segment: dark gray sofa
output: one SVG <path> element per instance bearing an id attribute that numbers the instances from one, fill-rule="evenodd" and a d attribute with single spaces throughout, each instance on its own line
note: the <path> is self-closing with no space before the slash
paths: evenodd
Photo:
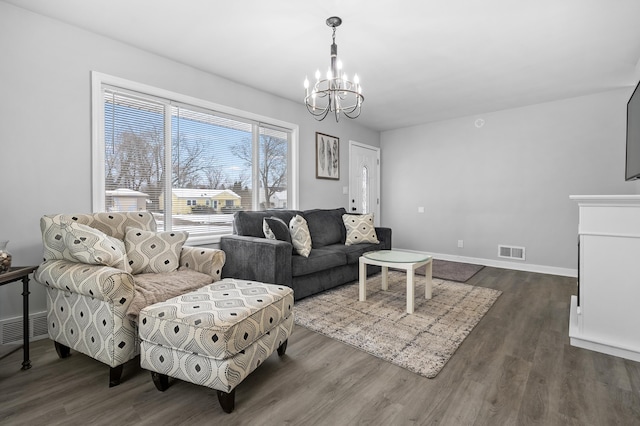
<path id="1" fill-rule="evenodd" d="M 379 244 L 366 243 L 354 245 L 345 245 L 346 231 L 342 217 L 347 211 L 343 208 L 326 210 L 318 209 L 304 211 L 290 210 L 243 211 L 234 213 L 234 234 L 221 237 L 220 245 L 227 259 L 222 271 L 222 276 L 286 285 L 293 288 L 296 300 L 358 279 L 359 270 L 358 259 L 364 252 L 391 248 L 391 228 L 375 227 Z M 295 214 L 300 214 L 306 219 L 312 242 L 312 249 L 308 258 L 299 255 L 294 251 L 291 243 L 265 238 L 262 226 L 263 218 L 278 217 L 288 224 Z M 379 267 L 368 265 L 367 270 L 368 275 L 380 271 Z"/>

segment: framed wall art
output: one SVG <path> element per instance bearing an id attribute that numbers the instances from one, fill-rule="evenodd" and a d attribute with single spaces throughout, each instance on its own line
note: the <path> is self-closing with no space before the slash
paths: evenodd
<path id="1" fill-rule="evenodd" d="M 338 180 L 340 179 L 339 172 L 340 161 L 339 152 L 339 138 L 321 133 L 316 132 L 316 178 L 321 179 L 329 179 Z"/>

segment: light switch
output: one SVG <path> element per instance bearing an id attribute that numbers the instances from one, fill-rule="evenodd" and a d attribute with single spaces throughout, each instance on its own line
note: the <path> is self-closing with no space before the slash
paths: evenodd
<path id="1" fill-rule="evenodd" d="M 418 213 L 423 213 L 425 212 L 425 208 L 423 206 L 419 206 L 418 209 Z"/>

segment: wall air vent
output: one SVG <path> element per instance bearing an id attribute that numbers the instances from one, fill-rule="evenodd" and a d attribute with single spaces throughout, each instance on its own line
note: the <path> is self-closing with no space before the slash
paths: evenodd
<path id="1" fill-rule="evenodd" d="M 525 260 L 525 248 L 523 247 L 508 246 L 504 245 L 498 245 L 498 257 L 519 260 Z"/>
<path id="2" fill-rule="evenodd" d="M 3 345 L 15 343 L 22 343 L 23 339 L 23 320 L 21 316 L 7 319 L 0 320 L 0 345 Z M 30 315 L 29 322 L 29 336 L 32 341 L 49 337 L 48 336 L 46 312 L 39 312 Z"/>

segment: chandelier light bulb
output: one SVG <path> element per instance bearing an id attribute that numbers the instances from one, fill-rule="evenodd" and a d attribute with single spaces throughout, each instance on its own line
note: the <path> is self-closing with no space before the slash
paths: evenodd
<path id="1" fill-rule="evenodd" d="M 307 89 L 308 89 L 309 85 L 309 82 L 307 78 L 305 76 L 304 84 L 304 88 Z"/>
<path id="2" fill-rule="evenodd" d="M 316 72 L 315 71 L 315 76 L 316 80 L 319 80 L 321 75 L 320 71 L 319 70 L 318 68 Z"/>
<path id="3" fill-rule="evenodd" d="M 357 74 L 354 75 L 354 80 L 353 80 L 355 85 L 359 85 L 359 78 Z"/>

